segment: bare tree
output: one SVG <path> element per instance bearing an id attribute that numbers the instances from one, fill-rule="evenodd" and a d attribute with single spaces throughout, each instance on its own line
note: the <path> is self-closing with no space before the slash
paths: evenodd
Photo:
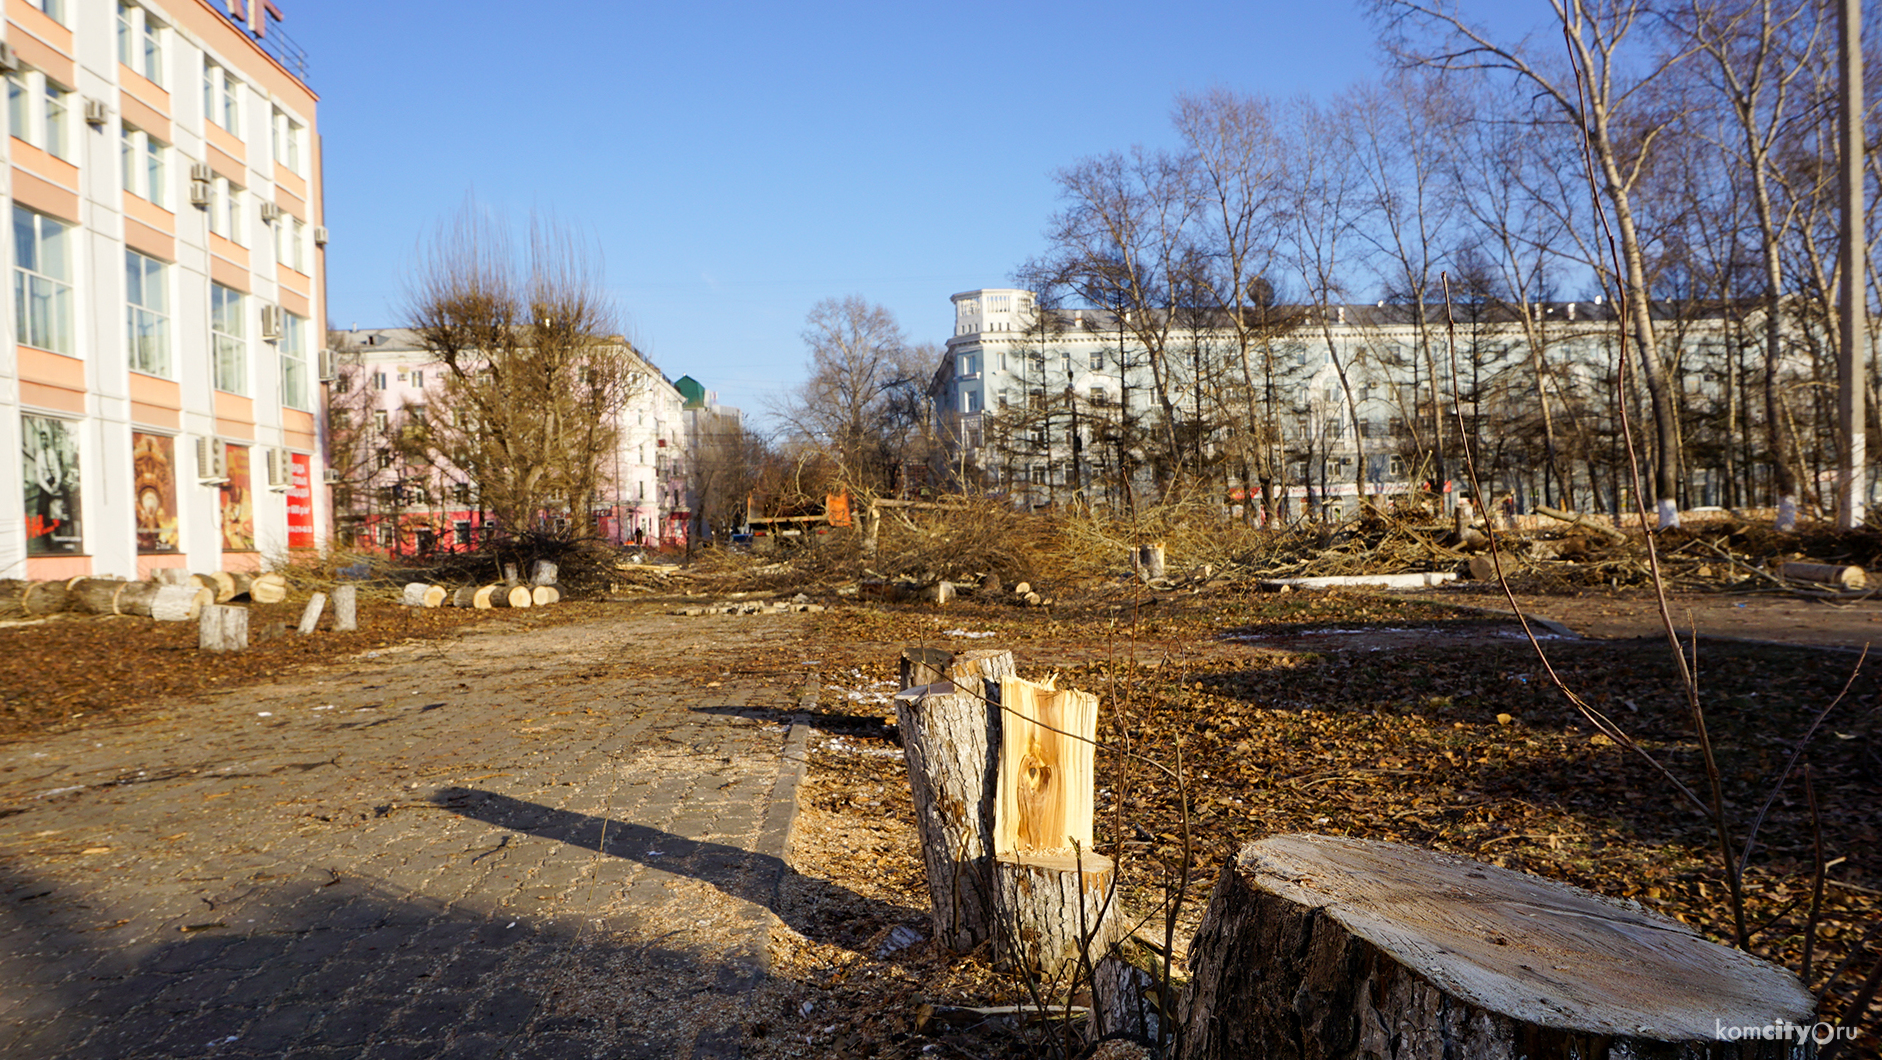
<path id="1" fill-rule="evenodd" d="M 617 332 L 614 310 L 604 294 L 596 256 L 565 229 L 532 216 L 525 245 L 518 249 L 503 225 L 469 203 L 423 246 L 405 312 L 423 347 L 446 368 L 440 402 L 450 413 L 429 417 L 423 443 L 438 459 L 469 476 L 486 508 L 510 534 L 555 522 L 575 538 L 588 535 L 588 515 L 605 481 L 607 463 L 619 442 L 618 416 L 653 370 Z"/>
<path id="2" fill-rule="evenodd" d="M 877 495 L 896 494 L 908 488 L 911 466 L 925 466 L 927 453 L 919 451 L 927 421 L 925 393 L 940 356 L 933 345 L 911 346 L 892 312 L 857 295 L 820 300 L 809 312 L 803 337 L 809 352 L 809 377 L 778 410 L 801 438 L 824 448 L 837 464 L 839 477 L 850 488 Z"/>

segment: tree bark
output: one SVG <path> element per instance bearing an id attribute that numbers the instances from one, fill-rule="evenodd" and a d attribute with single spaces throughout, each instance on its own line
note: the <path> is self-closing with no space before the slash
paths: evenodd
<path id="1" fill-rule="evenodd" d="M 69 609 L 92 614 L 112 615 L 128 613 L 121 606 L 125 594 L 134 586 L 143 586 L 149 584 L 109 578 L 77 577 L 66 582 Z M 155 587 L 150 585 L 149 592 L 154 595 Z"/>
<path id="2" fill-rule="evenodd" d="M 1715 944 L 1675 921 L 1567 885 L 1403 845 L 1326 836 L 1280 835 L 1247 846 L 1224 869 L 1190 954 L 1193 984 L 1180 1055 L 1186 1060 L 1256 1056 L 1278 1060 L 1511 1060 L 1522 1057 L 1659 1058 L 1666 1060 L 1802 1060 L 1812 1050 L 1799 1040 L 1729 1040 L 1725 1028 L 1811 1025 L 1815 1001 L 1792 974 L 1748 954 Z"/>
<path id="3" fill-rule="evenodd" d="M 533 586 L 543 586 L 556 584 L 558 580 L 558 565 L 552 561 L 539 559 L 533 565 L 530 583 Z"/>
<path id="4" fill-rule="evenodd" d="M 201 609 L 199 616 L 199 649 L 208 652 L 229 652 L 245 650 L 249 644 L 248 608 L 212 604 Z"/>
<path id="5" fill-rule="evenodd" d="M 150 599 L 149 614 L 156 621 L 185 621 L 197 619 L 204 608 L 214 605 L 214 591 L 193 583 L 160 586 Z"/>
<path id="6" fill-rule="evenodd" d="M 403 588 L 401 601 L 404 606 L 426 608 L 434 608 L 442 606 L 448 594 L 444 587 L 421 582 L 407 583 Z"/>
<path id="7" fill-rule="evenodd" d="M 38 581 L 8 580 L 0 582 L 0 617 L 31 617 L 67 611 L 69 594 L 64 581 Z"/>
<path id="8" fill-rule="evenodd" d="M 214 603 L 220 604 L 225 603 L 234 597 L 236 591 L 234 579 L 228 572 L 216 571 L 204 573 L 198 573 L 191 576 L 191 580 L 197 585 L 210 590 L 214 596 Z"/>
<path id="9" fill-rule="evenodd" d="M 531 590 L 527 587 L 519 584 L 492 586 L 487 600 L 492 608 L 529 608 L 533 602 Z"/>
<path id="10" fill-rule="evenodd" d="M 351 584 L 343 584 L 335 587 L 331 597 L 334 608 L 334 618 L 333 631 L 338 632 L 350 632 L 358 630 L 357 611 L 357 587 Z"/>
<path id="11" fill-rule="evenodd" d="M 994 918 L 995 961 L 998 966 L 1038 982 L 1046 993 L 1056 994 L 1079 977 L 1080 967 L 1090 968 L 1103 958 L 1114 938 L 1115 867 L 1111 859 L 1087 852 L 1079 854 L 1002 853 L 994 858 L 992 907 Z"/>

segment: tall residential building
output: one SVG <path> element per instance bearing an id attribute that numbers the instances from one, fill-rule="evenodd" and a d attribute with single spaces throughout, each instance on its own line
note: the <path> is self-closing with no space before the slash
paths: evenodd
<path id="1" fill-rule="evenodd" d="M 0 345 L 0 445 L 21 457 L 0 459 L 0 577 L 146 576 L 161 567 L 243 570 L 322 542 L 329 516 L 321 476 L 319 350 L 324 349 L 324 242 L 316 95 L 305 82 L 305 56 L 283 35 L 276 4 L 195 0 L 16 0 L 7 5 L 1 58 L 8 98 L 3 194 L 12 229 L 7 337 Z"/>

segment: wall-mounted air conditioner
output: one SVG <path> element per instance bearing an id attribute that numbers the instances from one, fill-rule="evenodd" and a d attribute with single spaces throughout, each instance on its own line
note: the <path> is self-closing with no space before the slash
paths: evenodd
<path id="1" fill-rule="evenodd" d="M 280 219 L 284 211 L 277 203 L 263 201 L 260 206 L 260 212 L 262 223 L 275 223 Z"/>
<path id="2" fill-rule="evenodd" d="M 313 238 L 316 245 L 325 246 L 328 242 L 328 230 L 326 226 L 315 226 L 313 230 Z"/>
<path id="3" fill-rule="evenodd" d="M 319 353 L 319 382 L 328 383 L 337 380 L 337 355 L 335 350 L 325 349 Z"/>
<path id="4" fill-rule="evenodd" d="M 196 440 L 197 470 L 199 482 L 207 484 L 219 484 L 228 481 L 227 454 L 226 444 L 216 437 L 199 436 Z"/>
<path id="5" fill-rule="evenodd" d="M 210 184 L 203 181 L 192 181 L 189 190 L 189 201 L 191 205 L 201 208 L 206 208 L 211 205 L 212 193 Z"/>
<path id="6" fill-rule="evenodd" d="M 0 71 L 9 72 L 17 72 L 20 68 L 20 62 L 13 46 L 8 42 L 0 40 Z"/>
<path id="7" fill-rule="evenodd" d="M 282 336 L 284 326 L 283 311 L 279 305 L 265 304 L 261 308 L 260 320 L 261 336 L 264 341 L 278 341 Z"/>
<path id="8" fill-rule="evenodd" d="M 89 124 L 96 126 L 102 126 L 108 121 L 109 117 L 108 107 L 103 100 L 88 98 L 84 98 L 83 107 L 84 120 Z"/>
<path id="9" fill-rule="evenodd" d="M 328 468 L 323 472 L 323 483 L 329 485 L 334 485 L 341 484 L 344 480 L 342 473 L 337 469 Z"/>
<path id="10" fill-rule="evenodd" d="M 290 488 L 292 484 L 293 467 L 292 454 L 285 448 L 270 448 L 266 454 L 266 470 L 268 487 L 275 491 L 284 491 Z"/>
<path id="11" fill-rule="evenodd" d="M 189 176 L 192 181 L 208 183 L 214 179 L 214 173 L 212 168 L 208 163 L 200 162 L 190 164 Z"/>

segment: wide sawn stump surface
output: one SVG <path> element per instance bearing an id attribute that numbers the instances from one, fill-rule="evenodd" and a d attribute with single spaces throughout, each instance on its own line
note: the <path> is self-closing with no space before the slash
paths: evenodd
<path id="1" fill-rule="evenodd" d="M 1182 1056 L 1193 1058 L 1464 1060 L 1629 1057 L 1795 1058 L 1813 1051 L 1796 1039 L 1721 1041 L 1725 1028 L 1811 1024 L 1815 1001 L 1792 973 L 1748 954 L 1707 941 L 1677 921 L 1570 886 L 1462 858 L 1390 843 L 1314 835 L 1283 835 L 1247 845 L 1225 869 L 1190 953 L 1194 985 Z"/>

